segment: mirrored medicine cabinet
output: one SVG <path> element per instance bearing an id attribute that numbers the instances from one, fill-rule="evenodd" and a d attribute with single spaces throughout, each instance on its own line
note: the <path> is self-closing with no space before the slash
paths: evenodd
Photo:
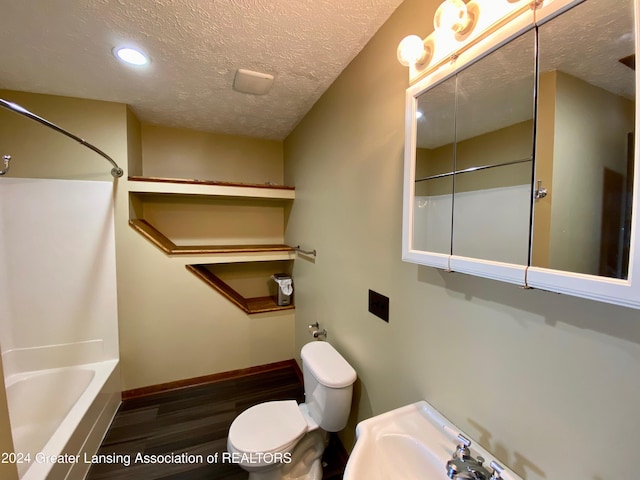
<path id="1" fill-rule="evenodd" d="M 546 0 L 503 23 L 475 45 L 453 50 L 450 60 L 428 69 L 407 91 L 403 241 L 403 260 L 416 263 L 640 309 L 640 250 L 636 253 L 640 215 L 635 135 L 638 116 L 635 106 L 637 78 L 635 63 L 638 0 Z"/>

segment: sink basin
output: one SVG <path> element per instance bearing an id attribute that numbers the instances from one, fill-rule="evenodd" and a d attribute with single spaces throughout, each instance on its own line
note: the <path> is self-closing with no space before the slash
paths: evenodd
<path id="1" fill-rule="evenodd" d="M 466 434 L 456 427 L 424 400 L 382 414 L 360 422 L 356 429 L 357 441 L 347 463 L 343 480 L 448 480 L 445 467 L 458 443 L 456 438 L 459 433 Z M 482 455 L 486 460 L 486 465 L 496 459 L 484 449 L 472 442 L 471 449 L 473 456 Z M 504 480 L 523 480 L 506 468 L 503 474 Z"/>
<path id="2" fill-rule="evenodd" d="M 379 435 L 376 444 L 376 449 L 384 453 L 381 459 L 384 463 L 384 475 L 380 475 L 380 478 L 391 478 L 391 474 L 386 472 L 393 472 L 393 478 L 404 479 L 432 478 L 436 479 L 441 478 L 443 471 L 438 458 L 421 442 L 409 435 L 391 433 Z M 367 471 L 366 477 L 355 476 L 361 478 L 376 478 L 373 472 Z M 371 465 L 381 474 L 379 465 Z"/>

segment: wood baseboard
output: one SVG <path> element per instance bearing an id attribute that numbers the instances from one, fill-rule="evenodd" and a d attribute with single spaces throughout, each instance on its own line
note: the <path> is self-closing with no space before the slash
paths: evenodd
<path id="1" fill-rule="evenodd" d="M 302 373 L 297 363 L 294 359 L 289 359 L 284 361 L 213 374 L 159 384 L 128 390 L 122 392 L 122 400 L 128 400 L 143 397 L 159 393 L 201 385 L 213 383 L 230 379 L 234 379 L 276 370 L 285 369 L 293 369 L 302 383 Z"/>

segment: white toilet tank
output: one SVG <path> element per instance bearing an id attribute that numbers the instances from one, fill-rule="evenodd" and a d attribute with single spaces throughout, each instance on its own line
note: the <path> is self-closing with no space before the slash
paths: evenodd
<path id="1" fill-rule="evenodd" d="M 356 372 L 349 364 L 329 343 L 322 341 L 316 341 L 304 345 L 301 350 L 305 395 L 305 401 L 311 416 L 318 424 L 320 428 L 328 432 L 338 432 L 345 427 L 350 413 L 353 385 L 356 379 Z"/>

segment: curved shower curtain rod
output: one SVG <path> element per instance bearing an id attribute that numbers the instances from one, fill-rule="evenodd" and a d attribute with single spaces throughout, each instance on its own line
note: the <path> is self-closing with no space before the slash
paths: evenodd
<path id="1" fill-rule="evenodd" d="M 113 177 L 121 177 L 124 172 L 111 157 L 95 146 L 81 138 L 54 124 L 43 118 L 36 115 L 19 105 L 0 98 L 0 106 L 27 117 L 71 138 L 77 142 L 99 154 L 100 155 L 110 162 L 113 167 L 111 173 Z M 4 164 L 4 169 L 0 171 L 0 175 L 3 175 L 8 172 L 10 156 L 7 155 L 3 156 Z"/>

